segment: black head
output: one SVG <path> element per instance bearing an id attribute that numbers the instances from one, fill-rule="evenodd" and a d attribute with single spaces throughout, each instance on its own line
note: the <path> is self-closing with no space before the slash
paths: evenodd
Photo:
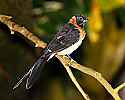
<path id="1" fill-rule="evenodd" d="M 76 18 L 76 22 L 78 26 L 83 27 L 86 23 L 88 20 L 88 18 L 84 16 L 75 16 Z"/>

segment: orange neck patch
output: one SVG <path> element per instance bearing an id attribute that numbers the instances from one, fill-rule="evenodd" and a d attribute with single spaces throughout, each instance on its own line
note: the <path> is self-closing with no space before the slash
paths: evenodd
<path id="1" fill-rule="evenodd" d="M 80 32 L 80 38 L 83 39 L 84 38 L 86 33 L 84 31 L 77 23 L 76 18 L 74 15 L 69 21 L 69 23 L 73 24 L 77 29 L 78 27 L 78 29 Z"/>
<path id="2" fill-rule="evenodd" d="M 74 15 L 69 21 L 69 23 L 73 24 L 73 25 L 79 29 L 80 29 L 82 28 L 78 25 L 77 24 L 76 17 Z"/>

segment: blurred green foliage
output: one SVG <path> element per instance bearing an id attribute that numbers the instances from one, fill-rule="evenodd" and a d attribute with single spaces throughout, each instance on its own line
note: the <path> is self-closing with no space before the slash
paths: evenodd
<path id="1" fill-rule="evenodd" d="M 108 81 L 114 85 L 119 83 L 112 83 L 116 81 L 112 79 L 120 79 L 120 75 L 118 74 L 120 70 L 123 65 L 125 56 L 125 0 L 73 0 L 38 0 L 1 0 L 0 7 L 0 14 L 4 14 L 13 16 L 18 24 L 25 26 L 32 32 L 40 37 L 44 41 L 48 42 L 52 39 L 59 27 L 65 23 L 74 15 L 82 14 L 88 16 L 89 20 L 86 29 L 87 35 L 81 47 L 76 51 L 72 55 L 73 59 L 77 60 L 80 63 L 86 66 L 91 67 L 97 71 L 102 73 L 102 74 Z M 81 95 L 75 87 L 67 75 L 63 67 L 57 59 L 52 59 L 46 66 L 43 72 L 45 74 L 41 77 L 41 81 L 37 84 L 29 91 L 25 91 L 24 84 L 19 88 L 15 91 L 12 91 L 12 87 L 34 62 L 40 54 L 40 48 L 35 49 L 29 41 L 25 41 L 23 37 L 17 34 L 13 35 L 10 35 L 10 32 L 7 27 L 1 24 L 0 31 L 0 74 L 0 96 L 1 100 L 46 100 L 81 100 L 83 99 Z M 84 90 L 88 93 L 92 100 L 106 100 L 110 97 L 102 86 L 94 79 L 78 71 L 74 70 L 73 71 L 78 81 L 82 86 Z"/>

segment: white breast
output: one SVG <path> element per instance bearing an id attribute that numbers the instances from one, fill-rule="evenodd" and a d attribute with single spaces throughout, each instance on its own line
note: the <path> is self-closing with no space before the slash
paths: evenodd
<path id="1" fill-rule="evenodd" d="M 73 45 L 66 49 L 64 49 L 64 50 L 57 53 L 59 55 L 64 55 L 68 54 L 68 55 L 72 53 L 74 51 L 81 45 L 82 41 L 82 39 L 81 39 Z"/>

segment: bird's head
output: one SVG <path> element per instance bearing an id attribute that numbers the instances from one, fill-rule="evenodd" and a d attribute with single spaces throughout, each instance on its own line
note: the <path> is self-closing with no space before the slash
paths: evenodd
<path id="1" fill-rule="evenodd" d="M 80 15 L 78 16 L 74 16 L 70 19 L 69 23 L 71 23 L 76 26 L 83 28 L 83 27 L 86 23 L 88 20 L 88 18 L 84 16 Z"/>

